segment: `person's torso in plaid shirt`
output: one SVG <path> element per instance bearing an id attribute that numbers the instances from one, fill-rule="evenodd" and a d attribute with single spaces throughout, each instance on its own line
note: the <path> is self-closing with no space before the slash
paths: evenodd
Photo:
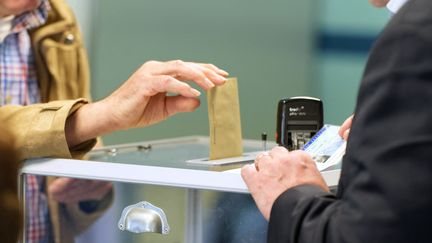
<path id="1" fill-rule="evenodd" d="M 40 98 L 38 84 L 35 69 L 34 57 L 32 51 L 30 39 L 29 35 L 27 31 L 32 28 L 38 27 L 46 22 L 49 3 L 45 0 L 43 0 L 40 6 L 34 11 L 28 12 L 16 17 L 12 21 L 11 28 L 2 43 L 0 43 L 0 105 L 14 104 L 17 105 L 26 105 L 39 102 Z M 45 193 L 44 177 L 27 175 L 26 206 L 27 217 L 26 222 L 26 242 L 31 243 L 46 243 L 50 241 L 50 223 L 47 197 Z"/>

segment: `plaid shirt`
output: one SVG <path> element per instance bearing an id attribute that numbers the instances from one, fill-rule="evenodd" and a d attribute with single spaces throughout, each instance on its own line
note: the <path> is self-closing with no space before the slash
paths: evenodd
<path id="1" fill-rule="evenodd" d="M 35 63 L 29 35 L 27 30 L 40 26 L 46 22 L 49 5 L 48 1 L 43 0 L 40 6 L 34 10 L 15 17 L 12 22 L 12 26 L 11 31 L 0 45 L 0 105 L 12 104 L 21 105 L 25 105 L 40 102 L 39 91 L 35 69 Z M 44 177 L 31 175 L 27 175 L 26 200 L 26 211 L 28 216 L 26 220 L 26 242 L 31 243 L 44 243 L 49 242 L 50 236 L 50 226 L 49 213 L 47 199 L 45 192 L 45 182 Z"/>

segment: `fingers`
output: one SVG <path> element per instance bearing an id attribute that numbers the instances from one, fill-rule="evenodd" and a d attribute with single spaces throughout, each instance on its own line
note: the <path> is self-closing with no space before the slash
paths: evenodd
<path id="1" fill-rule="evenodd" d="M 250 164 L 243 166 L 241 170 L 241 175 L 246 184 L 249 185 L 251 181 L 254 181 L 257 173 L 257 171 L 254 165 L 253 164 Z"/>
<path id="2" fill-rule="evenodd" d="M 220 84 L 225 83 L 226 79 L 223 74 L 227 73 L 226 72 L 208 64 L 202 65 L 194 63 L 181 61 L 182 60 L 175 60 L 177 61 L 161 62 L 151 61 L 144 64 L 144 69 L 149 69 L 152 74 L 157 75 L 168 75 L 180 80 L 184 81 L 189 80 L 193 81 L 201 87 L 206 90 L 207 90 L 215 86 L 215 84 Z"/>
<path id="3" fill-rule="evenodd" d="M 99 200 L 103 198 L 112 188 L 112 184 L 104 182 L 92 181 L 83 186 L 68 190 L 63 193 L 56 198 L 57 201 L 65 203 L 76 203 L 81 201 L 94 200 Z"/>
<path id="4" fill-rule="evenodd" d="M 146 62 L 130 79 L 130 85 L 124 85 L 130 89 L 128 93 L 135 94 L 137 89 L 136 84 L 143 89 L 140 93 L 147 97 L 151 97 L 159 93 L 166 93 L 168 92 L 191 98 L 199 96 L 201 93 L 183 81 L 190 80 L 196 83 L 201 87 L 207 90 L 217 85 L 224 84 L 227 80 L 225 77 L 228 73 L 211 64 L 200 64 L 178 60 L 176 61 L 162 62 L 152 61 Z"/>
<path id="5" fill-rule="evenodd" d="M 223 70 L 212 64 L 198 64 L 200 65 L 207 68 L 212 70 L 218 74 L 223 76 L 226 77 L 230 74 L 224 70 Z"/>
<path id="6" fill-rule="evenodd" d="M 280 160 L 285 157 L 289 153 L 287 149 L 286 148 L 281 146 L 276 146 L 278 147 L 274 147 L 269 153 L 270 154 L 272 158 Z"/>
<path id="7" fill-rule="evenodd" d="M 99 200 L 109 192 L 112 188 L 112 184 L 107 182 L 102 181 L 84 180 L 65 178 L 58 178 L 50 185 L 49 190 L 50 196 L 55 200 L 59 202 L 66 203 L 74 203 L 82 201 L 91 200 Z"/>
<path id="8" fill-rule="evenodd" d="M 267 167 L 272 160 L 272 158 L 268 152 L 264 152 L 258 155 L 257 156 L 254 162 L 255 169 L 258 171 L 260 171 L 260 168 L 265 169 L 265 167 Z"/>
<path id="9" fill-rule="evenodd" d="M 307 169 L 311 167 L 316 168 L 316 165 L 311 156 L 305 152 L 301 150 L 296 150 L 289 153 L 289 158 L 285 160 L 288 161 L 293 161 L 297 164 L 296 166 L 303 169 Z"/>
<path id="10" fill-rule="evenodd" d="M 92 192 L 87 194 L 88 197 L 86 198 L 83 194 L 82 198 L 83 197 L 80 201 L 85 200 L 101 200 L 108 192 L 112 190 L 112 184 L 107 182 L 101 181 L 94 181 L 94 184 L 91 190 L 87 190 L 87 192 Z"/>
<path id="11" fill-rule="evenodd" d="M 210 64 L 205 64 L 189 63 L 190 65 L 204 73 L 212 82 L 217 85 L 221 85 L 225 83 L 227 80 L 223 74 L 222 72 L 226 73 L 225 71 L 221 70 L 219 71 L 214 65 Z M 206 65 L 212 66 L 215 68 L 213 69 L 206 67 Z"/>
<path id="12" fill-rule="evenodd" d="M 148 83 L 145 84 L 148 89 L 149 93 L 146 95 L 152 96 L 158 93 L 162 93 L 169 92 L 179 94 L 186 97 L 195 97 L 200 96 L 201 93 L 187 84 L 167 75 L 160 75 L 162 76 L 158 76 L 151 78 L 148 79 Z"/>
<path id="13" fill-rule="evenodd" d="M 70 190 L 81 186 L 86 182 L 84 180 L 80 180 L 69 178 L 56 178 L 49 187 L 50 194 L 51 193 L 56 195 L 64 193 L 64 191 Z"/>
<path id="14" fill-rule="evenodd" d="M 51 197 L 55 200 L 59 202 L 65 202 L 69 200 L 75 201 L 77 196 L 76 190 L 80 188 L 81 187 L 85 186 L 85 182 L 83 180 L 79 180 L 67 178 L 57 178 L 49 187 L 49 193 Z"/>
<path id="15" fill-rule="evenodd" d="M 310 156 L 310 155 L 303 151 L 297 150 L 290 152 L 284 147 L 280 146 L 273 148 L 269 153 L 265 152 L 258 155 L 254 162 L 255 167 L 257 171 L 266 171 L 273 167 L 278 167 L 274 164 L 280 163 L 286 166 L 290 167 L 299 166 L 305 168 L 316 167 L 316 165 Z"/>
<path id="16" fill-rule="evenodd" d="M 166 99 L 166 109 L 168 116 L 171 116 L 181 112 L 191 112 L 198 108 L 200 104 L 200 100 L 195 98 L 191 98 L 180 96 L 167 96 Z"/>
<path id="17" fill-rule="evenodd" d="M 269 152 L 265 152 L 258 154 L 254 162 L 255 167 L 258 172 L 260 168 L 263 168 L 269 166 L 271 162 L 272 163 L 282 160 L 289 153 L 287 149 L 283 147 L 279 146 L 274 148 Z"/>
<path id="18" fill-rule="evenodd" d="M 351 129 L 347 129 L 346 131 L 345 129 L 345 133 L 344 131 L 342 137 L 345 141 L 347 141 L 349 136 L 350 130 Z"/>
<path id="19" fill-rule="evenodd" d="M 346 119 L 341 126 L 339 130 L 339 135 L 346 140 L 347 140 L 349 131 L 352 125 L 353 115 L 352 115 Z"/>

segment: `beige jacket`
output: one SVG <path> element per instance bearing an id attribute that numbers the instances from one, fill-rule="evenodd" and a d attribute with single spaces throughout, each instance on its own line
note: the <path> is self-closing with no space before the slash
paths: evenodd
<path id="1" fill-rule="evenodd" d="M 46 24 L 31 32 L 31 37 L 37 68 L 37 72 L 42 102 L 49 102 L 27 106 L 6 106 L 0 107 L 0 123 L 4 124 L 7 128 L 16 138 L 16 146 L 21 159 L 43 157 L 80 158 L 94 146 L 96 140 L 91 140 L 70 149 L 67 144 L 64 132 L 66 118 L 89 100 L 89 71 L 87 55 L 82 42 L 82 37 L 73 14 L 69 8 L 63 0 L 49 0 L 52 8 Z M 74 236 L 83 231 L 107 209 L 112 199 L 112 192 L 105 199 L 101 201 L 95 213 L 87 214 L 81 211 L 77 204 L 58 204 L 49 198 L 49 203 L 55 243 L 66 243 L 73 242 Z M 48 185 L 54 178 L 48 178 Z"/>
<path id="2" fill-rule="evenodd" d="M 13 150 L 14 139 L 8 131 L 0 123 L 0 197 L 0 238 L 2 243 L 16 243 L 18 239 L 19 230 L 22 224 L 19 209 L 17 190 L 16 176 L 18 172 L 19 166 L 17 162 L 17 157 Z"/>

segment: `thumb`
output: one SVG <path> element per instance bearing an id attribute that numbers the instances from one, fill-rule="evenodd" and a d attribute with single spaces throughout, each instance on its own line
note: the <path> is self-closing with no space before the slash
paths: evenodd
<path id="1" fill-rule="evenodd" d="M 349 129 L 345 130 L 346 131 L 342 134 L 344 135 L 342 136 L 345 141 L 347 141 L 349 136 L 350 129 Z"/>
<path id="2" fill-rule="evenodd" d="M 166 110 L 169 116 L 175 115 L 176 113 L 185 112 L 191 112 L 198 108 L 200 104 L 200 100 L 196 98 L 186 97 L 178 95 L 179 96 L 167 96 L 166 99 Z"/>

